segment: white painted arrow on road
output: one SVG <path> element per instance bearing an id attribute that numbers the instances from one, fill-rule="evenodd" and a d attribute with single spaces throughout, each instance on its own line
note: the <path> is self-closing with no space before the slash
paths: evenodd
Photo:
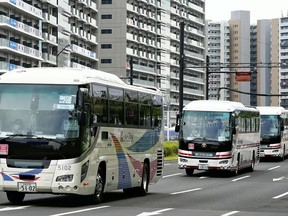
<path id="1" fill-rule="evenodd" d="M 273 182 L 276 181 L 280 181 L 286 178 L 283 176 L 278 178 L 273 178 Z"/>
<path id="2" fill-rule="evenodd" d="M 169 210 L 173 210 L 173 208 L 166 208 L 168 209 L 164 209 L 152 212 L 144 212 L 140 214 L 136 215 L 139 216 L 150 216 L 162 214 L 162 212 L 169 211 Z"/>
<path id="3" fill-rule="evenodd" d="M 24 209 L 29 207 L 31 206 L 21 206 L 19 207 L 7 207 L 0 209 L 0 212 L 4 211 L 19 210 Z"/>

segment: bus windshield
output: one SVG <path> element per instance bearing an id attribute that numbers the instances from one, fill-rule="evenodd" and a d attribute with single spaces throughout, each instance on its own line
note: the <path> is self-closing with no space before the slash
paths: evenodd
<path id="1" fill-rule="evenodd" d="M 30 135 L 54 139 L 78 138 L 79 134 L 79 127 L 75 113 L 74 106 L 76 98 L 78 87 L 70 85 L 45 85 L 5 84 L 0 86 L 0 137 L 5 138 L 14 135 Z"/>
<path id="2" fill-rule="evenodd" d="M 226 112 L 219 112 L 197 111 L 186 111 L 183 114 L 182 131 L 181 135 L 184 140 L 200 140 L 223 141 L 231 141 L 231 127 L 229 127 L 230 123 L 230 113 Z"/>
<path id="3" fill-rule="evenodd" d="M 275 137 L 279 137 L 281 132 L 279 122 L 280 124 L 279 117 L 280 116 L 274 115 L 261 115 L 261 138 Z"/>

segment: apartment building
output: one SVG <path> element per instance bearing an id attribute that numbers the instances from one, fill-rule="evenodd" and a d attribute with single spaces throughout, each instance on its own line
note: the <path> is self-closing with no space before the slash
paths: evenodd
<path id="1" fill-rule="evenodd" d="M 98 29 L 97 24 L 98 12 L 96 0 L 74 0 L 69 1 L 45 0 L 1 0 L 0 6 L 0 72 L 7 72 L 13 69 L 21 67 L 41 67 L 66 66 L 84 68 L 97 68 L 98 64 L 98 59 L 96 54 L 98 45 L 97 38 Z"/>
<path id="2" fill-rule="evenodd" d="M 250 11 L 245 11 L 239 10 L 241 11 L 231 11 L 231 19 L 229 20 L 230 32 L 230 59 L 231 65 L 235 67 L 230 70 L 245 72 L 249 72 L 251 68 L 242 67 L 238 64 L 246 63 L 250 63 Z M 238 82 L 235 78 L 236 74 L 234 72 L 231 76 L 231 87 L 238 91 L 246 92 L 250 93 L 250 82 Z M 233 91 L 231 94 L 231 100 L 241 102 L 245 105 L 250 105 L 250 94 L 244 94 Z"/>
<path id="3" fill-rule="evenodd" d="M 208 76 L 208 99 L 212 99 L 217 100 L 217 99 L 224 100 L 230 100 L 230 91 L 224 88 L 230 88 L 230 68 L 224 66 L 229 65 L 230 61 L 230 34 L 229 23 L 226 21 L 217 22 L 213 21 L 207 21 L 206 26 L 206 34 L 207 38 L 206 42 L 207 42 L 206 46 L 207 54 L 209 57 L 209 66 L 210 68 Z"/>
<path id="4" fill-rule="evenodd" d="M 281 17 L 279 20 L 279 57 L 281 65 L 281 68 L 279 68 L 280 76 L 279 85 L 280 83 L 280 94 L 282 95 L 283 94 L 288 95 L 288 16 L 284 16 L 286 17 Z M 286 108 L 287 110 L 288 106 L 288 96 L 280 96 L 280 105 Z M 275 54 L 274 51 L 273 54 Z"/>
<path id="5" fill-rule="evenodd" d="M 183 93 L 184 105 L 193 100 L 200 99 L 204 99 L 205 89 L 205 68 L 194 68 L 189 65 L 194 65 L 203 64 L 205 60 L 204 34 L 205 22 L 205 0 L 102 0 L 99 4 L 99 69 L 116 74 L 128 82 L 130 82 L 130 78 L 131 58 L 133 62 L 133 84 L 143 86 L 161 89 L 166 95 L 167 113 L 171 114 L 170 119 L 175 119 L 179 108 L 179 79 L 180 23 L 185 22 L 185 36 L 184 40 L 185 60 L 186 67 L 184 73 Z"/>

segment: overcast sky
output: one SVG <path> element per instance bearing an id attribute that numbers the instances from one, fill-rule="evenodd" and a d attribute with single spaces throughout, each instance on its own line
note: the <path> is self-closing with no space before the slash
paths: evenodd
<path id="1" fill-rule="evenodd" d="M 206 4 L 206 19 L 210 19 L 214 21 L 219 21 L 226 20 L 228 21 L 231 17 L 231 11 L 240 10 L 245 10 L 250 11 L 250 20 L 251 24 L 256 24 L 258 19 L 268 19 L 279 18 L 283 15 L 288 17 L 288 0 L 205 0 Z"/>

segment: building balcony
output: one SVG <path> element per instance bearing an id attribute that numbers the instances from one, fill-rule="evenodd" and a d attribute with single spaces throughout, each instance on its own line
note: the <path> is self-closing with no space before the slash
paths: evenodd
<path id="1" fill-rule="evenodd" d="M 91 51 L 77 45 L 73 44 L 71 46 L 71 52 L 74 53 L 81 55 L 93 60 L 97 60 L 98 61 L 97 57 L 95 52 Z"/>
<path id="2" fill-rule="evenodd" d="M 0 38 L 0 50 L 16 54 L 22 55 L 38 60 L 43 60 L 42 57 L 42 51 L 37 50 L 33 48 L 20 44 L 6 39 Z"/>
<path id="3" fill-rule="evenodd" d="M 45 62 L 56 65 L 57 63 L 57 57 L 51 54 L 47 53 L 43 53 L 43 55 L 42 55 Z"/>
<path id="4" fill-rule="evenodd" d="M 57 17 L 52 16 L 52 15 L 47 13 L 43 13 L 43 15 L 44 21 L 45 21 L 55 26 L 58 26 L 57 21 Z"/>
<path id="5" fill-rule="evenodd" d="M 49 4 L 54 6 L 57 7 L 58 7 L 57 0 L 42 0 L 43 3 L 49 3 Z"/>
<path id="6" fill-rule="evenodd" d="M 96 12 L 98 12 L 97 8 L 97 4 L 91 0 L 86 0 L 86 7 L 87 7 L 95 11 Z"/>
<path id="7" fill-rule="evenodd" d="M 47 33 L 43 33 L 43 37 L 44 41 L 54 45 L 57 45 L 57 37 L 51 34 Z"/>
<path id="8" fill-rule="evenodd" d="M 70 65 L 70 67 L 74 68 L 85 69 L 90 69 L 92 68 L 83 65 L 75 62 L 71 62 Z"/>
<path id="9" fill-rule="evenodd" d="M 7 17 L 3 15 L 0 15 L 0 25 L 2 29 L 8 29 L 13 30 L 19 33 L 21 33 L 27 36 L 30 36 L 36 38 L 40 40 L 42 39 L 42 31 L 37 29 L 33 27 L 18 21 L 11 18 Z"/>
<path id="10" fill-rule="evenodd" d="M 0 73 L 3 73 L 8 72 L 15 69 L 22 68 L 24 67 L 17 65 L 6 62 L 1 61 L 0 64 Z"/>
<path id="11" fill-rule="evenodd" d="M 17 11 L 22 14 L 29 15 L 30 17 L 34 17 L 36 19 L 42 20 L 42 10 L 35 7 L 21 0 L 1 0 L 1 5 L 3 5 L 8 8 L 10 8 L 16 11 Z"/>

